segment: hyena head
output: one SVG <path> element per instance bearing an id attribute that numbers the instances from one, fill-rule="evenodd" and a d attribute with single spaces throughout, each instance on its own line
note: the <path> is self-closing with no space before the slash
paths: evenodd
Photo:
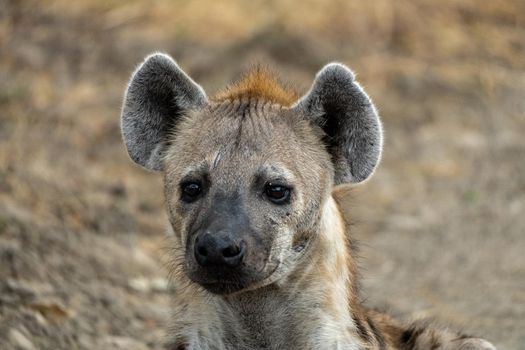
<path id="1" fill-rule="evenodd" d="M 252 70 L 242 80 L 210 100 L 202 88 L 186 75 L 168 55 L 156 54 L 148 57 L 133 75 L 125 95 L 122 114 L 122 133 L 129 154 L 134 161 L 146 168 L 163 172 L 168 215 L 176 237 L 175 261 L 188 278 L 213 293 L 226 294 L 265 286 L 282 278 L 292 271 L 298 258 L 307 252 L 317 235 L 323 206 L 334 184 L 362 182 L 372 174 L 380 157 L 382 140 L 380 122 L 372 102 L 354 79 L 353 73 L 342 64 L 329 64 L 318 73 L 309 92 L 299 98 L 281 86 L 263 69 Z"/>

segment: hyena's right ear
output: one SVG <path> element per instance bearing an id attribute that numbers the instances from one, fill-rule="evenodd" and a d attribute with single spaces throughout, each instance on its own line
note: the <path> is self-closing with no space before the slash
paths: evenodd
<path id="1" fill-rule="evenodd" d="M 327 65 L 318 72 L 310 90 L 292 107 L 322 129 L 325 134 L 324 140 L 328 150 L 332 157 L 335 172 L 334 176 L 335 184 L 352 183 L 359 183 L 369 178 L 374 171 L 380 159 L 382 146 L 382 129 L 378 114 L 371 100 L 355 79 L 353 72 L 343 64 L 333 63 Z"/>
<path id="2" fill-rule="evenodd" d="M 163 54 L 154 54 L 147 57 L 134 73 L 127 88 L 124 98 L 121 116 L 121 129 L 125 145 L 130 156 L 136 163 L 150 170 L 162 170 L 162 160 L 168 135 L 170 131 L 187 111 L 202 108 L 207 104 L 207 98 L 204 90 L 182 71 L 170 56 Z"/>

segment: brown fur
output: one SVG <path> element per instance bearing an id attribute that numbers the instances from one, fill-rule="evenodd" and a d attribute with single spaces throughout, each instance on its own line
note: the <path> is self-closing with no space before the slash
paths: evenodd
<path id="1" fill-rule="evenodd" d="M 291 87 L 283 85 L 275 74 L 266 67 L 259 65 L 255 65 L 243 75 L 241 79 L 222 90 L 212 98 L 213 101 L 218 102 L 240 98 L 252 98 L 250 97 L 261 98 L 285 106 L 289 106 L 297 100 L 299 96 Z"/>
<path id="2" fill-rule="evenodd" d="M 441 350 L 494 349 L 489 343 L 480 339 L 466 337 L 423 321 L 405 324 L 363 306 L 359 294 L 355 243 L 351 239 L 341 204 L 347 195 L 347 187 L 334 187 L 334 183 L 360 182 L 369 177 L 376 166 L 365 161 L 372 156 L 377 162 L 379 154 L 370 148 L 355 148 L 363 143 L 381 146 L 379 121 L 370 101 L 347 68 L 336 64 L 328 65 L 318 75 L 311 91 L 290 109 L 299 97 L 292 89 L 286 88 L 265 68 L 257 65 L 238 82 L 230 86 L 209 101 L 202 90 L 187 78 L 167 56 L 152 57 L 153 63 L 138 71 L 138 79 L 130 85 L 130 97 L 123 124 L 132 152 L 139 164 L 163 171 L 167 211 L 173 230 L 172 271 L 178 282 L 173 306 L 174 322 L 171 334 L 173 349 L 206 350 L 253 350 L 257 349 L 320 350 L 344 349 L 349 350 L 386 349 L 409 350 L 437 349 Z M 227 240 L 243 247 L 242 264 L 232 265 L 203 263 L 208 256 L 230 258 L 218 245 Z M 286 201 L 277 203 L 266 192 L 271 183 L 288 188 L 289 196 Z M 161 124 L 178 113 L 182 116 L 164 139 L 166 150 L 155 144 L 160 132 L 174 126 Z M 327 96 L 323 101 L 323 119 L 306 107 Z M 205 238 L 217 237 L 209 255 L 198 246 Z M 188 183 L 199 186 L 201 191 L 188 200 L 185 190 Z M 183 113 L 172 105 L 174 100 L 187 108 L 192 102 L 196 105 Z M 180 93 L 175 100 L 166 85 Z M 365 155 L 354 162 L 347 163 L 361 152 Z M 367 170 L 362 173 L 352 172 L 354 167 Z M 356 109 L 341 109 L 358 105 Z M 142 149 L 138 146 L 150 140 Z"/>
<path id="3" fill-rule="evenodd" d="M 329 195 L 335 203 L 327 209 L 322 209 L 327 205 L 319 202 L 310 203 L 311 209 L 305 212 L 305 202 L 293 211 L 312 214 L 293 220 L 286 216 L 273 228 L 280 230 L 288 226 L 297 234 L 290 242 L 310 241 L 304 253 L 308 255 L 294 271 L 275 282 L 282 287 L 277 288 L 271 284 L 222 298 L 207 292 L 187 279 L 182 265 L 188 232 L 187 226 L 194 221 L 193 216 L 204 210 L 205 204 L 195 208 L 194 214 L 179 215 L 178 184 L 186 166 L 204 161 L 208 164 L 218 190 L 232 192 L 243 182 L 248 181 L 240 187 L 247 188 L 253 172 L 263 160 L 278 155 L 280 163 L 302 177 L 296 178 L 296 187 L 309 189 L 308 194 L 321 193 L 332 185 L 327 179 L 332 170 L 319 142 L 317 131 L 286 110 L 267 102 L 271 97 L 259 98 L 245 94 L 256 93 L 249 86 L 261 86 L 252 82 L 228 95 L 233 101 L 228 100 L 212 105 L 205 111 L 191 116 L 183 122 L 173 141 L 166 159 L 165 178 L 167 203 L 177 243 L 174 250 L 178 280 L 185 287 L 179 290 L 174 307 L 176 322 L 173 333 L 174 343 L 187 342 L 195 325 L 205 325 L 202 331 L 210 332 L 205 337 L 218 344 L 216 350 L 274 348 L 269 342 L 280 338 L 274 325 L 284 321 L 278 317 L 284 304 L 292 316 L 287 322 L 289 337 L 298 348 L 305 349 L 315 348 L 339 333 L 331 331 L 347 321 L 348 330 L 342 330 L 346 338 L 360 349 L 390 349 L 409 350 L 438 349 L 445 350 L 460 349 L 463 344 L 458 338 L 458 334 L 424 322 L 403 324 L 382 313 L 369 310 L 362 305 L 359 293 L 355 244 L 349 235 L 347 217 L 343 214 L 342 205 L 348 194 L 349 186 L 337 186 Z M 246 207 L 255 223 L 273 215 L 261 206 L 248 202 Z M 311 308 L 312 301 L 309 293 L 315 294 L 320 290 L 327 290 L 314 302 L 321 306 L 322 311 L 302 313 Z M 474 344 L 475 349 L 484 349 L 482 340 L 467 337 L 465 341 Z M 221 312 L 225 307 L 241 316 L 227 317 Z M 286 295 L 301 290 L 301 301 L 295 294 L 291 304 Z M 273 236 L 282 238 L 286 231 L 278 231 Z M 312 333 L 322 339 L 318 343 L 310 337 Z M 233 329 L 228 329 L 227 324 L 241 322 Z M 186 348 L 204 350 L 205 345 Z M 261 227 L 261 232 L 269 233 L 272 229 Z M 319 330 L 315 320 L 327 329 Z M 322 212 L 319 217 L 312 212 Z M 323 215 L 327 221 L 321 224 Z M 344 289 L 344 293 L 332 292 Z M 319 235 L 311 235 L 318 230 Z"/>

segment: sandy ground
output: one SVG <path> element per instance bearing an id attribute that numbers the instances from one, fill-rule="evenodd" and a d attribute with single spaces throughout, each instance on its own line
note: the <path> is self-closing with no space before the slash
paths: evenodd
<path id="1" fill-rule="evenodd" d="M 368 1 L 298 2 L 288 1 L 169 1 L 139 2 L 51 0 L 47 2 L 0 0 L 0 349 L 161 349 L 169 313 L 170 293 L 177 293 L 167 283 L 169 256 L 165 236 L 165 221 L 160 176 L 143 171 L 130 162 L 121 143 L 118 118 L 123 90 L 132 69 L 150 51 L 167 51 L 209 91 L 214 91 L 238 76 L 254 60 L 269 64 L 304 92 L 316 71 L 326 63 L 335 59 L 350 65 L 379 108 L 386 132 L 383 162 L 371 181 L 350 191 L 347 210 L 354 223 L 352 234 L 361 241 L 363 293 L 368 305 L 384 308 L 401 317 L 430 316 L 491 340 L 501 349 L 522 349 L 525 342 L 525 2 L 521 1 Z"/>

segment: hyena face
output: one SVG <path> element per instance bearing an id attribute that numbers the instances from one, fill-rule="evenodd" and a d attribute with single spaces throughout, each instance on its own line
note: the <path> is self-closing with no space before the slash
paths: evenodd
<path id="1" fill-rule="evenodd" d="M 317 222 L 320 204 L 331 186 L 333 172 L 329 156 L 319 141 L 318 132 L 294 112 L 271 103 L 253 99 L 225 101 L 193 113 L 181 126 L 166 153 L 165 162 L 166 195 L 171 221 L 185 248 L 185 267 L 190 279 L 215 292 L 232 291 L 266 283 L 280 274 L 303 249 Z"/>
<path id="2" fill-rule="evenodd" d="M 345 66 L 334 64 L 325 67 L 318 75 L 310 91 L 297 101 L 262 70 L 256 70 L 222 96 L 209 101 L 201 87 L 184 74 L 170 57 L 160 54 L 149 57 L 134 74 L 127 91 L 123 108 L 122 129 L 129 154 L 136 162 L 152 170 L 160 170 L 164 173 L 166 201 L 169 215 L 177 240 L 175 261 L 181 264 L 188 278 L 214 293 L 228 293 L 257 288 L 280 279 L 293 269 L 294 263 L 308 248 L 318 229 L 322 207 L 334 183 L 359 182 L 370 176 L 379 159 L 381 146 L 381 131 L 378 117 L 370 100 L 355 81 L 352 73 Z"/>

